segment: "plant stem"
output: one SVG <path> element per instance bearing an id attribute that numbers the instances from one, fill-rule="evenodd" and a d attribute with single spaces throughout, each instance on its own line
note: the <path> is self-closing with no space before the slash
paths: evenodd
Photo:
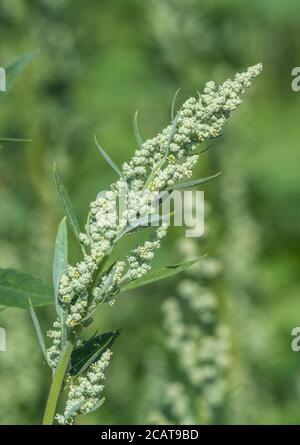
<path id="1" fill-rule="evenodd" d="M 58 400 L 65 375 L 72 352 L 74 346 L 69 340 L 62 351 L 52 382 L 44 414 L 43 421 L 42 425 L 52 425 L 54 420 L 55 413 Z"/>

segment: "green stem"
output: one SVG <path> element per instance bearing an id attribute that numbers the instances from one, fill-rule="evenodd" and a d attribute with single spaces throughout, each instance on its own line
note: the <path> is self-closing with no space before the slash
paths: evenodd
<path id="1" fill-rule="evenodd" d="M 43 425 L 52 425 L 53 423 L 57 404 L 63 382 L 70 358 L 74 347 L 72 343 L 69 340 L 62 351 L 52 382 L 44 414 L 43 421 Z"/>

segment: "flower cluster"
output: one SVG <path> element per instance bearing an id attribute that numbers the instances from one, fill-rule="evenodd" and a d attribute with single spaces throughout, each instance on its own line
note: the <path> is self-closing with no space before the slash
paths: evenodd
<path id="1" fill-rule="evenodd" d="M 53 339 L 53 343 L 51 347 L 48 348 L 47 353 L 47 361 L 49 365 L 52 369 L 55 369 L 57 365 L 60 356 L 61 350 L 61 345 L 62 333 L 60 320 L 56 320 L 53 324 L 53 329 L 46 332 L 48 337 Z"/>
<path id="2" fill-rule="evenodd" d="M 129 163 L 125 163 L 121 170 L 110 161 L 121 178 L 110 187 L 109 191 L 99 194 L 91 204 L 84 232 L 79 235 L 84 258 L 74 266 L 69 265 L 64 273 L 60 276 L 57 299 L 58 317 L 48 335 L 54 342 L 47 352 L 48 363 L 55 371 L 62 350 L 67 340 L 72 339 L 73 346 L 78 343 L 82 328 L 92 321 L 93 312 L 103 303 L 113 304 L 115 298 L 124 282 L 140 278 L 151 269 L 150 263 L 154 256 L 155 250 L 160 247 L 160 242 L 166 233 L 166 226 L 161 220 L 154 236 L 131 251 L 126 258 L 109 265 L 110 255 L 118 241 L 124 236 L 145 225 L 153 210 L 153 203 L 157 204 L 159 193 L 173 188 L 179 180 L 190 176 L 199 156 L 196 151 L 198 144 L 219 136 L 224 125 L 232 112 L 240 104 L 242 95 L 255 77 L 260 73 L 262 67 L 259 63 L 218 87 L 212 82 L 208 82 L 204 89 L 204 93 L 197 98 L 189 98 L 181 107 L 172 121 L 159 135 L 141 144 L 138 137 L 139 146 Z M 202 302 L 196 302 L 186 295 L 187 302 L 203 316 L 204 306 L 208 314 L 212 309 L 212 298 L 208 295 L 202 297 Z M 125 196 L 126 206 L 116 218 L 116 199 L 121 195 Z M 188 334 L 194 336 L 192 331 Z"/>
<path id="3" fill-rule="evenodd" d="M 195 395 L 194 403 L 197 407 L 197 413 L 192 409 L 193 403 L 187 399 L 186 393 L 190 393 L 178 382 L 171 382 L 165 385 L 165 390 L 163 406 L 152 413 L 152 417 L 163 423 L 173 422 L 180 423 L 187 422 L 187 412 L 191 423 L 209 423 L 213 421 L 214 412 L 223 403 L 228 387 L 226 376 L 231 360 L 229 331 L 227 326 L 219 321 L 218 309 L 219 299 L 208 284 L 219 274 L 221 268 L 219 263 L 213 259 L 203 259 L 199 267 L 198 263 L 188 271 L 189 276 L 180 282 L 177 289 L 178 297 L 168 298 L 163 305 L 164 323 L 166 334 L 166 347 L 174 355 L 179 368 L 183 374 L 191 393 Z M 186 260 L 193 258 L 199 249 L 194 239 L 185 239 L 179 241 L 179 250 L 183 251 Z M 179 409 L 185 406 L 183 414 Z M 180 407 L 174 411 L 175 406 Z"/>
<path id="4" fill-rule="evenodd" d="M 102 383 L 105 378 L 104 371 L 108 367 L 112 353 L 108 348 L 102 355 L 100 359 L 91 365 L 85 376 L 78 378 L 78 383 L 76 384 L 70 383 L 68 397 L 65 408 L 64 415 L 57 414 L 56 419 L 61 424 L 72 424 L 76 416 L 80 414 L 87 414 L 96 410 L 104 401 L 104 400 L 101 396 L 104 386 Z"/>
<path id="5" fill-rule="evenodd" d="M 123 261 L 118 261 L 114 266 L 111 271 L 104 275 L 101 279 L 100 284 L 93 289 L 93 300 L 89 308 L 89 314 L 92 314 L 94 312 L 98 305 L 105 302 L 113 306 L 115 299 L 114 301 L 113 296 L 116 290 L 118 285 L 124 277 L 124 271 L 127 264 Z"/>
<path id="6" fill-rule="evenodd" d="M 149 262 L 153 259 L 154 255 L 154 251 L 160 247 L 160 242 L 162 238 L 166 235 L 167 231 L 167 224 L 163 223 L 156 231 L 155 235 L 151 239 L 147 241 L 142 245 L 135 248 L 130 254 L 127 259 L 129 265 L 129 269 L 126 276 L 129 280 L 133 280 L 141 277 L 148 272 L 151 268 Z"/>
<path id="7" fill-rule="evenodd" d="M 123 172 L 126 180 L 130 182 L 132 188 L 141 190 L 149 180 L 149 170 L 152 181 L 151 185 L 154 190 L 162 190 L 166 187 L 171 187 L 185 176 L 190 174 L 192 168 L 198 160 L 196 152 L 198 144 L 219 136 L 224 125 L 231 114 L 241 102 L 241 96 L 250 85 L 252 81 L 262 70 L 262 65 L 258 64 L 248 68 L 246 72 L 236 74 L 234 80 L 226 80 L 223 85 L 217 87 L 214 82 L 208 82 L 204 89 L 204 93 L 197 98 L 191 97 L 183 104 L 172 124 L 161 133 L 152 139 L 146 141 L 135 153 L 130 162 L 123 165 Z"/>
<path id="8" fill-rule="evenodd" d="M 124 164 L 122 169 L 125 180 L 121 179 L 112 186 L 112 190 L 98 197 L 91 205 L 85 233 L 81 235 L 81 240 L 90 250 L 90 254 L 85 256 L 83 260 L 74 267 L 69 267 L 68 273 L 61 278 L 60 289 L 60 298 L 63 303 L 69 304 L 80 297 L 80 307 L 76 306 L 73 310 L 73 314 L 84 313 L 87 303 L 87 295 L 95 272 L 105 257 L 110 251 L 129 220 L 147 215 L 151 212 L 151 205 L 157 197 L 156 192 L 172 186 L 186 176 L 190 176 L 199 156 L 195 153 L 198 143 L 217 137 L 220 133 L 230 114 L 241 102 L 240 96 L 244 93 L 245 89 L 251 85 L 251 81 L 260 73 L 262 66 L 258 64 L 235 76 L 234 80 L 228 80 L 217 88 L 214 82 L 207 82 L 203 94 L 196 99 L 192 97 L 183 104 L 172 124 L 156 137 L 145 142 L 136 151 L 130 162 Z M 115 209 L 116 195 L 124 192 L 130 183 L 127 199 L 129 204 L 117 221 Z M 79 323 L 83 317 L 75 316 L 67 318 L 67 324 L 71 327 Z M 143 194 L 136 194 L 142 190 Z M 132 271 L 132 278 L 136 275 Z M 136 276 L 141 275 L 137 272 Z"/>
<path id="9" fill-rule="evenodd" d="M 93 260 L 91 256 L 85 255 L 84 260 L 78 263 L 75 267 L 69 265 L 67 274 L 62 275 L 60 279 L 59 293 L 59 297 L 62 303 L 66 304 L 70 304 L 75 296 L 80 295 L 87 294 L 87 289 L 92 279 L 92 277 L 97 265 Z"/>

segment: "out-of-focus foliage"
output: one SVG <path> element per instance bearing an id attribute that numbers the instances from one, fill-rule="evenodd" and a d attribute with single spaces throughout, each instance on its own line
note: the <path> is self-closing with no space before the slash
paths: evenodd
<path id="1" fill-rule="evenodd" d="M 222 80 L 236 71 L 261 61 L 264 65 L 263 74 L 214 147 L 204 155 L 194 178 L 208 176 L 222 169 L 223 175 L 204 187 L 211 206 L 206 252 L 222 262 L 223 271 L 214 284 L 214 289 L 224 303 L 222 315 L 230 326 L 234 342 L 231 370 L 232 388 L 228 395 L 223 423 L 299 423 L 300 357 L 290 349 L 292 327 L 299 325 L 300 310 L 299 287 L 299 179 L 298 116 L 300 95 L 291 90 L 291 69 L 299 64 L 300 54 L 298 31 L 299 1 L 255 0 L 251 2 L 199 0 L 154 0 L 143 2 L 137 0 L 74 2 L 70 0 L 47 0 L 20 2 L 13 0 L 0 5 L 1 66 L 20 54 L 39 47 L 40 54 L 18 81 L 1 110 L 0 135 L 32 138 L 32 143 L 4 145 L 0 154 L 0 267 L 13 267 L 43 276 L 50 282 L 52 253 L 58 223 L 62 215 L 52 178 L 52 164 L 57 161 L 81 224 L 89 202 L 115 178 L 99 155 L 93 141 L 94 134 L 119 165 L 132 154 L 135 143 L 132 126 L 133 113 L 139 108 L 139 121 L 143 138 L 153 135 L 168 122 L 172 98 L 177 88 L 181 87 L 178 102 L 202 86 L 207 79 Z M 165 335 L 162 326 L 162 307 L 166 295 L 174 295 L 181 278 L 174 277 L 123 295 L 113 309 L 104 308 L 97 320 L 101 332 L 122 328 L 122 334 L 116 346 L 106 385 L 106 404 L 96 413 L 81 420 L 90 423 L 126 423 L 145 422 L 149 411 L 147 394 L 162 382 L 176 380 L 178 374 L 170 376 L 166 367 Z M 0 352 L 0 372 L 2 387 L 0 395 L 0 423 L 40 423 L 49 381 L 28 314 L 14 310 L 0 312 L 0 325 L 7 330 L 7 352 Z M 175 229 L 164 242 L 156 266 L 180 262 L 176 239 L 184 236 L 183 230 Z M 46 329 L 53 316 L 53 309 L 43 309 L 41 313 L 42 324 Z M 70 240 L 72 261 L 79 257 L 76 245 Z"/>
<path id="2" fill-rule="evenodd" d="M 152 397 L 149 419 L 150 423 L 169 424 L 211 424 L 224 422 L 226 409 L 226 399 L 230 391 L 229 368 L 231 364 L 232 345 L 229 327 L 224 320 L 224 308 L 221 301 L 214 289 L 214 282 L 222 268 L 220 263 L 214 259 L 203 259 L 202 264 L 198 263 L 187 271 L 187 276 L 182 279 L 176 289 L 177 298 L 173 297 L 167 298 L 163 305 L 163 321 L 166 350 L 164 355 L 165 361 L 165 367 L 168 371 L 163 381 L 151 366 L 149 372 L 149 388 L 160 386 L 161 397 L 157 397 L 158 392 L 150 390 Z M 195 239 L 181 239 L 178 243 L 178 249 L 187 260 L 198 254 L 199 246 Z"/>

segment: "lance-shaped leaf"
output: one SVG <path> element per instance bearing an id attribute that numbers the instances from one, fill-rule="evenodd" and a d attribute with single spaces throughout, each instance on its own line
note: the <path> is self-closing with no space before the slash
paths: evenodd
<path id="1" fill-rule="evenodd" d="M 175 105 L 177 97 L 180 91 L 180 87 L 175 93 L 172 101 L 171 112 L 171 117 L 172 121 L 174 120 L 175 112 Z"/>
<path id="2" fill-rule="evenodd" d="M 200 151 L 198 152 L 201 154 L 205 153 L 206 152 L 212 148 L 213 146 L 213 144 L 209 144 L 209 145 Z"/>
<path id="3" fill-rule="evenodd" d="M 55 305 L 57 314 L 59 318 L 61 324 L 62 338 L 62 344 L 64 344 L 66 340 L 65 317 L 65 313 L 64 309 L 60 303 L 59 296 L 59 284 L 61 275 L 66 273 L 68 268 L 68 239 L 67 232 L 66 217 L 64 217 L 59 225 L 54 249 L 53 268 L 53 280 L 55 296 Z"/>
<path id="4" fill-rule="evenodd" d="M 89 410 L 89 413 L 95 412 L 96 410 L 102 406 L 105 401 L 105 397 L 103 397 L 93 408 Z"/>
<path id="5" fill-rule="evenodd" d="M 168 154 L 169 156 L 170 146 L 176 133 L 177 129 L 177 123 L 179 114 L 178 116 L 178 113 L 174 119 L 173 119 L 171 128 L 169 136 L 167 142 L 167 149 L 164 158 L 167 158 Z"/>
<path id="6" fill-rule="evenodd" d="M 139 148 L 140 150 L 142 147 L 143 142 L 141 137 L 140 134 L 138 124 L 138 111 L 136 111 L 134 117 L 133 123 L 134 131 L 135 138 Z"/>
<path id="7" fill-rule="evenodd" d="M 44 283 L 42 279 L 33 276 L 29 274 L 23 273 L 11 268 L 0 269 L 0 305 L 8 307 L 27 308 L 29 307 L 29 298 L 31 298 L 32 305 L 35 307 L 48 305 L 50 304 L 54 304 L 53 289 L 48 285 Z"/>
<path id="8" fill-rule="evenodd" d="M 102 289 L 101 290 L 101 297 L 99 303 L 95 306 L 93 310 L 89 311 L 88 312 L 86 316 L 82 319 L 82 323 L 83 322 L 90 319 L 93 315 L 106 301 L 109 294 L 108 290 L 112 283 L 114 279 L 117 269 L 116 267 L 117 261 L 114 261 L 114 262 L 103 275 L 103 278 L 105 275 L 106 282 Z"/>
<path id="9" fill-rule="evenodd" d="M 12 138 L 0 137 L 0 143 L 3 142 L 31 142 L 31 139 L 16 138 Z"/>
<path id="10" fill-rule="evenodd" d="M 217 173 L 217 174 L 204 178 L 197 179 L 189 182 L 179 184 L 168 189 L 167 190 L 168 192 L 172 192 L 174 190 L 183 190 L 193 188 L 197 186 L 208 182 L 213 179 L 217 177 L 222 173 L 220 172 Z"/>
<path id="11" fill-rule="evenodd" d="M 58 298 L 59 288 L 59 283 L 61 275 L 66 273 L 68 268 L 68 241 L 67 232 L 66 217 L 64 217 L 60 223 L 58 229 L 54 250 L 53 267 L 53 281 L 55 294 L 56 308 L 60 307 Z"/>
<path id="12" fill-rule="evenodd" d="M 3 97 L 10 91 L 13 85 L 17 78 L 24 70 L 33 59 L 37 56 L 39 50 L 35 50 L 24 54 L 20 56 L 19 56 L 13 60 L 4 67 L 6 76 L 6 91 L 4 92 L 4 96 L 0 95 Z"/>
<path id="13" fill-rule="evenodd" d="M 107 153 L 98 143 L 98 142 L 95 135 L 94 137 L 95 143 L 100 152 L 104 158 L 117 174 L 125 180 L 124 177 L 124 176 L 121 170 L 114 162 Z"/>
<path id="14" fill-rule="evenodd" d="M 45 342 L 40 325 L 39 321 L 36 314 L 31 302 L 30 298 L 29 300 L 29 306 L 30 312 L 34 326 L 37 336 L 41 350 L 47 363 L 48 363 L 47 355 L 46 350 Z"/>
<path id="15" fill-rule="evenodd" d="M 83 251 L 85 251 L 84 247 L 80 239 L 80 227 L 72 205 L 67 191 L 62 182 L 55 163 L 54 164 L 54 179 L 59 197 L 65 213 L 69 224 L 75 237 L 79 243 Z"/>
<path id="16" fill-rule="evenodd" d="M 223 137 L 223 134 L 222 133 L 216 136 L 212 136 L 207 139 L 209 140 L 214 140 L 219 139 Z"/>
<path id="17" fill-rule="evenodd" d="M 77 412 L 78 412 L 83 404 L 87 402 L 86 401 L 85 398 L 74 405 L 68 410 L 66 412 L 64 415 L 65 420 L 67 420 L 71 417 Z"/>
<path id="18" fill-rule="evenodd" d="M 110 348 L 121 332 L 118 330 L 111 332 L 102 334 L 91 338 L 81 346 L 73 351 L 71 358 L 70 374 L 77 377 L 87 370 L 88 367 L 93 363 L 98 360 L 105 351 Z"/>
<path id="19" fill-rule="evenodd" d="M 126 291 L 138 288 L 151 283 L 170 277 L 179 273 L 183 271 L 197 263 L 201 258 L 196 258 L 196 259 L 183 263 L 167 266 L 154 270 L 150 272 L 144 276 L 129 283 L 120 288 L 120 292 Z"/>
<path id="20" fill-rule="evenodd" d="M 116 237 L 115 242 L 119 241 L 122 237 L 133 233 L 143 228 L 147 228 L 155 226 L 159 226 L 163 223 L 169 221 L 171 216 L 175 213 L 174 212 L 170 212 L 170 213 L 164 215 L 156 214 L 148 214 L 144 216 L 139 218 L 133 222 L 128 224 L 120 234 Z M 157 200 L 158 204 L 159 206 L 159 200 L 158 202 Z M 159 211 L 158 209 L 157 207 L 157 211 Z"/>
<path id="21" fill-rule="evenodd" d="M 67 420 L 71 417 L 76 413 L 80 411 L 80 409 L 85 402 L 86 404 L 86 400 L 82 399 L 84 400 L 82 400 L 74 405 L 68 410 L 66 412 L 64 416 L 65 420 Z M 105 401 L 105 397 L 103 397 L 98 403 L 93 406 L 94 407 L 87 412 L 90 413 L 94 412 L 99 408 L 102 406 Z"/>
<path id="22" fill-rule="evenodd" d="M 169 134 L 166 145 L 166 151 L 164 155 L 160 161 L 155 165 L 144 186 L 144 189 L 147 189 L 153 180 L 153 179 L 159 170 L 161 169 L 168 157 L 170 149 L 170 146 L 175 135 L 177 130 L 178 112 L 177 114 L 171 125 Z"/>

